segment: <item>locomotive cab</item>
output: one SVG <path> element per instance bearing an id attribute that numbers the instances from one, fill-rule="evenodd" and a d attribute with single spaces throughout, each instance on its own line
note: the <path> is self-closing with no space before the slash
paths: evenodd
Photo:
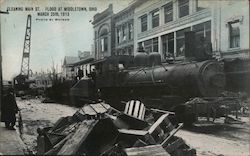
<path id="1" fill-rule="evenodd" d="M 98 60 L 92 63 L 91 66 L 95 66 L 95 74 L 94 72 L 96 78 L 95 81 L 97 86 L 101 88 L 104 87 L 106 87 L 117 86 L 121 77 L 119 75 L 125 71 L 127 69 L 132 66 L 133 66 L 133 56 L 127 56 L 123 55 L 125 56 L 113 56 L 105 58 L 101 60 Z"/>

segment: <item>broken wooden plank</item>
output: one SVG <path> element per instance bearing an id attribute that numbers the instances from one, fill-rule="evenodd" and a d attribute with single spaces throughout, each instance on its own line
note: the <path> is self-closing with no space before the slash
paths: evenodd
<path id="1" fill-rule="evenodd" d="M 54 125 L 48 132 L 59 132 L 59 134 L 61 130 L 65 128 L 69 125 L 71 124 L 69 120 L 70 117 L 68 116 L 66 117 L 62 117 L 58 119 L 60 120 L 57 120 L 57 121 Z"/>
<path id="2" fill-rule="evenodd" d="M 90 105 L 97 113 L 102 114 L 106 112 L 107 112 L 107 110 L 111 107 L 109 105 L 102 103 L 104 104 L 99 103 L 97 104 L 90 104 Z"/>
<path id="3" fill-rule="evenodd" d="M 114 146 L 117 140 L 118 134 L 119 133 L 116 126 L 114 124 L 110 118 L 106 118 L 104 119 L 100 119 L 98 122 L 93 128 L 90 133 L 82 144 L 80 149 L 79 150 L 76 154 L 79 155 L 100 155 L 104 152 L 108 150 Z"/>
<path id="4" fill-rule="evenodd" d="M 148 131 L 151 135 L 155 130 L 155 129 L 165 122 L 168 124 L 170 123 L 171 124 L 169 120 L 168 119 L 168 114 L 165 114 L 163 115 L 152 125 Z M 174 128 L 170 129 L 170 132 L 172 129 Z"/>
<path id="5" fill-rule="evenodd" d="M 142 130 L 137 130 L 123 129 L 118 129 L 119 133 L 125 134 L 128 135 L 143 136 L 144 136 L 149 132 Z"/>
<path id="6" fill-rule="evenodd" d="M 83 114 L 84 116 L 85 114 L 90 115 L 103 114 L 109 110 L 111 108 L 110 105 L 103 103 L 98 103 L 94 104 L 90 104 L 86 105 L 79 110 L 79 112 Z"/>
<path id="7" fill-rule="evenodd" d="M 81 145 L 85 140 L 95 125 L 98 121 L 94 120 L 90 120 L 88 121 L 82 122 L 73 136 L 66 141 L 68 142 L 66 142 L 58 153 L 58 155 L 75 155 L 79 149 Z"/>
<path id="8" fill-rule="evenodd" d="M 161 145 L 153 145 L 149 146 L 140 147 L 132 148 L 126 148 L 125 150 L 125 154 L 126 152 L 127 156 L 169 156 L 171 155 L 167 153 Z"/>
<path id="9" fill-rule="evenodd" d="M 119 132 L 119 138 L 121 138 L 124 142 L 124 140 L 128 140 L 126 141 L 130 143 L 129 144 L 133 145 L 138 139 L 140 139 L 146 143 L 149 144 L 156 144 L 156 142 L 154 138 L 147 132 L 149 131 L 140 130 L 120 129 L 118 130 Z"/>
<path id="10" fill-rule="evenodd" d="M 171 122 L 170 122 L 168 118 L 169 114 L 165 114 L 163 115 L 159 118 L 158 119 L 149 129 L 148 132 L 154 139 L 156 143 L 161 143 L 166 137 L 170 135 L 171 131 L 175 128 L 174 127 Z"/>
<path id="11" fill-rule="evenodd" d="M 166 146 L 166 144 L 169 140 L 175 133 L 179 131 L 179 129 L 183 127 L 183 123 L 180 123 L 178 127 L 172 131 L 171 132 L 169 136 L 160 144 L 164 147 Z"/>
<path id="12" fill-rule="evenodd" d="M 43 155 L 56 155 L 65 143 L 73 134 L 72 132 L 71 134 L 70 134 L 63 139 L 52 148 Z M 40 155 L 39 153 L 38 155 Z"/>
<path id="13" fill-rule="evenodd" d="M 93 116 L 97 115 L 97 113 L 91 106 L 87 105 L 82 108 L 82 109 L 84 113 L 88 115 Z"/>
<path id="14" fill-rule="evenodd" d="M 185 144 L 184 140 L 181 138 L 177 138 L 176 140 L 167 145 L 167 147 L 165 148 L 168 153 L 172 153 L 174 151 L 182 145 Z"/>
<path id="15" fill-rule="evenodd" d="M 152 111 L 163 113 L 166 114 L 170 114 L 174 115 L 176 113 L 164 110 L 157 109 L 153 108 L 149 109 Z"/>

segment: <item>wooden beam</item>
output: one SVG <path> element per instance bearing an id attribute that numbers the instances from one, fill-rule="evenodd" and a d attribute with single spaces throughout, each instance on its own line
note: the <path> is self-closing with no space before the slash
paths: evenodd
<path id="1" fill-rule="evenodd" d="M 66 142 L 58 153 L 58 155 L 75 155 L 79 149 L 82 144 L 86 139 L 98 121 L 99 120 L 91 120 L 87 122 L 82 122 L 82 123 L 78 128 L 74 135 L 70 138 Z"/>

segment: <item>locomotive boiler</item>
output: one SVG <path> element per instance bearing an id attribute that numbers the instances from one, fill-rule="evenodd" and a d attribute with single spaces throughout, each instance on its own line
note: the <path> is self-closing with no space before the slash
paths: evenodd
<path id="1" fill-rule="evenodd" d="M 167 108 L 172 107 L 175 102 L 174 102 L 169 99 L 179 99 L 185 100 L 192 97 L 215 97 L 223 91 L 225 84 L 225 77 L 222 66 L 216 60 L 207 60 L 198 62 L 196 61 L 186 61 L 179 63 L 161 63 L 160 55 L 157 53 L 152 53 L 148 55 L 144 53 L 140 53 L 134 57 L 128 56 L 116 56 L 103 59 L 92 63 L 91 65 L 95 66 L 95 70 L 86 78 L 82 79 L 71 88 L 70 94 L 75 104 L 80 104 L 89 101 L 94 101 L 100 98 L 119 108 L 120 101 L 127 101 L 132 99 L 136 99 L 141 101 L 148 105 L 155 105 L 151 107 L 162 107 Z"/>

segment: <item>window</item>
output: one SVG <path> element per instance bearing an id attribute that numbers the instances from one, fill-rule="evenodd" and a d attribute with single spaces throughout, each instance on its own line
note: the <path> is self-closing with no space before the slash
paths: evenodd
<path id="1" fill-rule="evenodd" d="M 180 30 L 176 32 L 176 45 L 177 43 L 176 48 L 176 54 L 177 58 L 179 56 L 184 56 L 185 46 L 185 32 L 190 31 L 190 28 L 187 28 Z"/>
<path id="2" fill-rule="evenodd" d="M 143 15 L 141 18 L 141 32 L 147 31 L 147 15 Z"/>
<path id="3" fill-rule="evenodd" d="M 235 48 L 240 47 L 240 34 L 239 21 L 235 21 L 237 22 L 230 22 L 229 25 L 229 30 L 230 44 L 230 48 Z"/>
<path id="4" fill-rule="evenodd" d="M 129 40 L 133 39 L 133 24 L 131 23 L 129 23 Z"/>
<path id="5" fill-rule="evenodd" d="M 102 28 L 100 32 L 100 48 L 101 52 L 103 52 L 107 51 L 108 47 L 108 42 L 107 39 L 108 41 L 107 34 L 108 36 L 108 32 L 107 28 Z"/>
<path id="6" fill-rule="evenodd" d="M 144 50 L 148 53 L 152 52 L 152 40 L 151 39 L 143 42 L 144 46 Z"/>
<path id="7" fill-rule="evenodd" d="M 154 11 L 152 13 L 152 28 L 159 26 L 159 10 L 158 9 Z"/>
<path id="8" fill-rule="evenodd" d="M 158 52 L 158 38 L 154 38 L 153 41 L 153 51 L 151 52 Z"/>
<path id="9" fill-rule="evenodd" d="M 148 53 L 154 52 L 158 52 L 158 38 L 152 38 L 154 39 L 147 40 L 143 42 L 144 48 L 144 50 Z"/>
<path id="10" fill-rule="evenodd" d="M 164 58 L 169 57 L 174 57 L 174 33 L 172 33 L 162 36 L 162 42 L 163 54 Z"/>
<path id="11" fill-rule="evenodd" d="M 101 38 L 101 51 L 103 52 L 107 51 L 108 47 L 107 43 L 108 45 L 107 41 L 107 37 L 103 37 L 105 38 Z"/>
<path id="12" fill-rule="evenodd" d="M 189 0 L 178 0 L 179 8 L 179 16 L 180 18 L 185 16 L 188 15 L 189 15 Z"/>
<path id="13" fill-rule="evenodd" d="M 117 43 L 119 44 L 121 41 L 121 29 L 119 28 L 117 28 Z"/>
<path id="14" fill-rule="evenodd" d="M 173 3 L 171 2 L 169 3 L 164 6 L 164 13 L 165 23 L 169 22 L 173 20 Z"/>
<path id="15" fill-rule="evenodd" d="M 122 28 L 122 37 L 123 37 L 122 41 L 125 41 L 126 39 L 126 25 L 123 25 Z"/>

